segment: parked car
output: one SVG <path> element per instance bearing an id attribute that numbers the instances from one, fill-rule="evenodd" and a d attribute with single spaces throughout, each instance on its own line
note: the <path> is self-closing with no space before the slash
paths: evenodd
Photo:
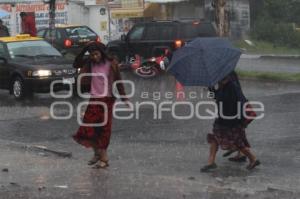
<path id="1" fill-rule="evenodd" d="M 21 99 L 34 92 L 46 93 L 50 91 L 50 86 L 53 81 L 57 80 L 61 80 L 61 83 L 55 84 L 54 89 L 56 91 L 67 89 L 69 89 L 71 83 L 72 87 L 75 85 L 75 79 L 77 75 L 77 70 L 72 67 L 72 62 L 64 58 L 61 53 L 41 38 L 36 37 L 32 37 L 29 35 L 18 35 L 15 37 L 0 37 L 0 89 L 8 89 L 12 95 L 13 94 L 16 99 Z"/>
<path id="2" fill-rule="evenodd" d="M 110 41 L 107 46 L 110 53 L 116 54 L 123 63 L 133 62 L 136 55 L 138 55 L 144 58 L 158 57 L 164 54 L 165 49 L 167 49 L 171 52 L 179 48 L 189 41 L 197 37 L 213 37 L 217 36 L 216 28 L 214 26 L 211 22 L 204 22 L 197 20 L 186 20 L 184 21 L 156 21 L 140 23 L 134 25 L 127 35 L 122 35 L 120 40 Z"/>
<path id="3" fill-rule="evenodd" d="M 91 41 L 96 41 L 100 42 L 101 41 L 99 36 L 92 30 L 87 26 L 65 25 L 56 25 L 54 32 L 54 36 L 55 36 L 54 40 L 52 41 L 49 28 L 44 28 L 39 30 L 37 34 L 38 36 L 43 38 L 53 45 L 53 46 L 61 52 L 64 53 L 78 54 L 81 50 L 85 44 Z"/>

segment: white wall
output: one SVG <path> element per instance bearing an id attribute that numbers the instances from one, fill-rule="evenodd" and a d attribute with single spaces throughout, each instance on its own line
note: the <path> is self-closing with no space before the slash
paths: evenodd
<path id="1" fill-rule="evenodd" d="M 82 4 L 78 4 L 70 2 L 68 6 L 68 18 L 69 24 L 83 25 L 87 25 L 88 26 L 99 35 L 102 41 L 105 45 L 108 41 L 108 35 L 109 31 L 108 22 L 108 13 L 106 7 L 102 6 L 95 5 L 91 6 L 86 6 Z M 100 9 L 103 8 L 106 10 L 105 15 L 100 15 Z"/>
<path id="2" fill-rule="evenodd" d="M 70 2 L 68 6 L 68 23 L 71 24 L 86 25 L 88 24 L 89 8 L 83 6 L 75 3 Z"/>
<path id="3" fill-rule="evenodd" d="M 173 19 L 182 19 L 186 18 L 203 19 L 204 17 L 204 8 L 200 3 L 201 3 L 200 0 L 198 5 L 198 3 L 189 2 L 191 3 L 174 3 L 173 6 Z"/>
<path id="4" fill-rule="evenodd" d="M 106 7 L 102 6 L 91 6 L 93 7 L 89 7 L 89 27 L 95 31 L 100 37 L 102 41 L 102 42 L 106 44 L 108 42 L 109 38 L 108 33 L 109 35 L 108 18 L 108 13 Z M 100 12 L 100 10 L 101 8 L 106 10 L 105 15 L 101 15 Z"/>

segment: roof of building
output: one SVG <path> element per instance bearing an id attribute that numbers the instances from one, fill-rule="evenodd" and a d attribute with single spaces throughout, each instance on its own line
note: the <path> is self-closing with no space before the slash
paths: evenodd
<path id="1" fill-rule="evenodd" d="M 145 0 L 145 2 L 152 3 L 173 3 L 180 2 L 189 1 L 187 0 Z"/>
<path id="2" fill-rule="evenodd" d="M 6 3 L 4 4 L 8 4 L 23 3 L 37 3 L 35 2 L 43 3 L 46 1 L 42 0 L 0 0 L 1 5 L 2 4 Z M 57 2 L 63 2 L 66 0 L 57 0 Z"/>

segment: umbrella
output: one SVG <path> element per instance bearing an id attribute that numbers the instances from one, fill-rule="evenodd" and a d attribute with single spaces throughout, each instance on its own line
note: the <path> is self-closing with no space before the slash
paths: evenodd
<path id="1" fill-rule="evenodd" d="M 6 16 L 10 15 L 10 13 L 4 10 L 0 9 L 0 18 L 6 17 Z"/>
<path id="2" fill-rule="evenodd" d="M 225 77 L 234 70 L 240 57 L 241 53 L 239 49 L 233 47 L 230 41 L 226 39 L 222 38 L 217 38 L 212 37 L 208 38 L 198 38 L 192 41 L 176 51 L 173 56 L 171 63 L 168 69 L 169 72 L 174 75 L 177 80 L 185 86 L 206 86 L 210 87 L 214 85 Z"/>

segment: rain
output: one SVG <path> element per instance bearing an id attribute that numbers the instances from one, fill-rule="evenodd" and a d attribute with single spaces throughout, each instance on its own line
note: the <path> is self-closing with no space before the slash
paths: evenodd
<path id="1" fill-rule="evenodd" d="M 18 96 L 17 87 L 13 86 L 13 92 L 1 86 L 0 93 L 0 199 L 142 199 L 222 199 L 226 198 L 249 199 L 264 199 L 268 198 L 289 199 L 300 199 L 300 77 L 300 46 L 283 46 L 284 50 L 291 48 L 291 52 L 278 53 L 281 44 L 271 44 L 275 47 L 274 52 L 259 51 L 258 38 L 253 38 L 241 29 L 251 24 L 246 20 L 253 2 L 228 0 L 226 9 L 241 8 L 236 17 L 242 17 L 242 25 L 238 28 L 237 20 L 231 23 L 231 42 L 242 52 L 235 69 L 240 79 L 242 90 L 249 101 L 261 102 L 264 106 L 264 117 L 253 121 L 246 129 L 247 138 L 251 144 L 251 149 L 262 163 L 250 171 L 245 168 L 249 162 L 232 162 L 221 155 L 226 151 L 219 149 L 216 158 L 217 168 L 207 173 L 201 172 L 201 168 L 206 165 L 210 149 L 207 140 L 207 134 L 212 132 L 214 119 L 200 119 L 195 112 L 209 115 L 214 98 L 206 86 L 179 86 L 175 75 L 168 70 L 163 70 L 156 61 L 149 61 L 156 66 L 143 64 L 136 69 L 134 65 L 137 60 L 129 53 L 119 60 L 122 79 L 130 82 L 124 83 L 126 93 L 130 96 L 127 106 L 118 98 L 118 110 L 112 120 L 112 131 L 108 149 L 109 167 L 101 168 L 87 164 L 93 152 L 74 141 L 73 137 L 83 120 L 90 99 L 83 98 L 73 89 L 55 91 L 56 95 L 68 97 L 56 98 L 48 92 L 33 92 L 23 96 Z M 140 16 L 139 9 L 151 9 L 155 19 L 163 18 L 163 21 L 176 21 L 178 12 L 185 16 L 196 18 L 205 14 L 205 9 L 214 14 L 213 2 L 217 3 L 222 0 L 203 0 L 199 6 L 196 0 L 175 0 L 136 0 L 131 4 L 124 0 L 111 0 L 98 4 L 92 1 L 72 1 L 56 0 L 56 20 L 87 26 L 97 37 L 91 36 L 93 42 L 98 42 L 98 35 L 108 50 L 116 39 L 120 42 L 128 22 L 131 27 L 139 23 L 139 19 L 148 16 Z M 20 11 L 15 8 L 25 8 L 30 4 L 34 5 L 37 31 L 49 27 L 49 10 L 43 11 L 44 7 L 53 1 L 16 1 L 17 7 L 11 8 L 10 1 L 0 1 L 0 17 L 9 28 L 12 37 L 16 40 L 23 40 L 12 35 L 21 32 L 21 27 L 13 27 L 13 14 L 19 17 Z M 3 67 L 7 63 L 14 63 L 21 60 L 21 64 L 33 67 L 55 63 L 57 67 L 51 72 L 59 70 L 67 84 L 75 85 L 67 81 L 76 76 L 61 67 L 71 67 L 77 52 L 65 54 L 63 50 L 56 50 L 62 57 L 19 57 L 12 61 L 2 61 L 0 51 L 0 82 L 4 84 Z M 167 53 L 163 52 L 157 59 L 164 62 L 167 69 L 172 63 L 172 56 L 166 63 Z M 168 13 L 160 14 L 165 10 L 170 11 L 171 7 L 175 10 L 172 20 L 163 17 Z M 99 21 L 91 22 L 96 14 L 102 20 L 111 20 L 109 27 Z M 83 19 L 84 13 L 79 13 L 77 19 L 71 8 L 84 11 L 88 19 Z M 241 47 L 234 42 L 239 37 L 244 43 Z M 147 6 L 157 6 L 161 9 L 158 12 Z M 0 44 L 11 42 L 0 37 Z M 99 8 L 105 8 L 105 13 L 100 16 Z M 295 20 L 294 25 L 300 27 L 300 19 Z M 44 27 L 40 27 L 46 16 L 47 22 Z M 122 4 L 129 12 L 119 10 Z M 201 106 L 196 106 L 198 102 L 208 103 Z M 177 104 L 176 108 L 172 111 L 172 105 Z M 249 16 L 249 20 L 259 20 Z M 283 0 L 276 1 L 285 5 Z M 200 108 L 192 113 L 191 109 Z M 240 2 L 248 2 L 246 6 Z M 43 87 L 40 82 L 37 87 Z M 83 102 L 87 103 L 80 108 Z M 15 84 L 16 78 L 12 78 Z"/>

